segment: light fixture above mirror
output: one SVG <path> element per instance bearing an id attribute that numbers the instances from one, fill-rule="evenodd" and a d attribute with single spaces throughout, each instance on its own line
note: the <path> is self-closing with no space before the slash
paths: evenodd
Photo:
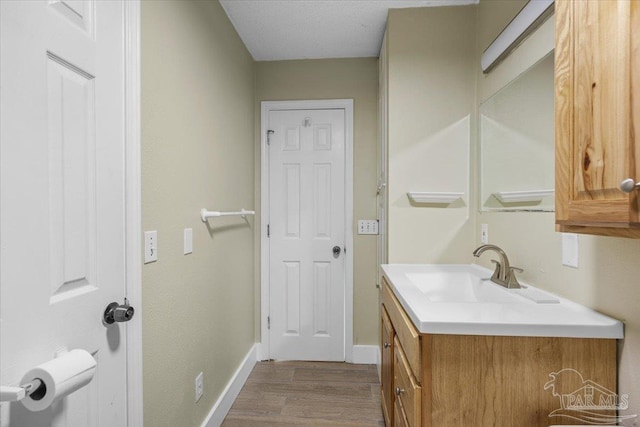
<path id="1" fill-rule="evenodd" d="M 554 8 L 554 0 L 530 0 L 524 7 L 504 29 L 484 52 L 481 58 L 481 66 L 484 73 L 488 73 L 506 57 L 513 50 L 533 32 L 548 18 L 553 14 Z"/>

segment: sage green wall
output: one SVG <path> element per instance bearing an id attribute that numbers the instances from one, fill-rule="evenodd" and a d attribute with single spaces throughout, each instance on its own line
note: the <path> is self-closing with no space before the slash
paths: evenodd
<path id="1" fill-rule="evenodd" d="M 210 219 L 210 229 L 200 221 L 199 210 L 204 207 L 215 210 L 252 209 L 254 199 L 254 135 L 252 126 L 254 111 L 254 62 L 218 2 L 183 1 L 142 1 L 142 216 L 143 230 L 158 230 L 158 261 L 143 266 L 143 311 L 144 415 L 146 426 L 199 426 L 254 343 L 254 336 L 253 217 L 246 224 L 239 217 Z M 193 254 L 183 255 L 183 228 L 193 228 Z M 194 379 L 201 370 L 204 374 L 204 395 L 197 404 L 194 400 Z"/>
<path id="2" fill-rule="evenodd" d="M 554 232 L 554 213 L 478 213 L 478 226 L 475 231 L 474 242 L 479 245 L 480 223 L 489 224 L 489 240 L 506 250 L 512 264 L 526 269 L 521 275 L 523 280 L 590 307 L 625 322 L 625 338 L 619 346 L 619 393 L 629 395 L 629 409 L 619 414 L 640 414 L 640 264 L 636 261 L 640 250 L 640 240 L 579 235 L 579 269 L 562 266 L 561 249 L 561 234 Z M 515 1 L 481 0 L 478 9 L 478 37 L 476 69 L 478 76 L 478 99 L 480 103 L 541 57 L 553 42 L 553 18 L 542 27 L 524 44 L 487 76 L 482 75 L 479 66 L 479 59 L 482 52 L 527 1 Z M 627 426 L 635 426 L 637 421 L 631 420 L 621 424 Z M 483 257 L 480 262 L 489 267 L 489 257 Z"/>
<path id="3" fill-rule="evenodd" d="M 453 263 L 466 261 L 473 248 L 472 234 L 474 229 L 469 166 L 475 116 L 475 75 L 474 71 L 475 45 L 475 8 L 471 6 L 459 7 L 439 7 L 390 10 L 387 23 L 388 91 L 388 257 L 389 263 Z M 462 192 L 463 197 L 450 205 L 412 205 L 407 196 L 408 191 L 425 192 Z"/>
<path id="4" fill-rule="evenodd" d="M 355 59 L 328 59 L 256 62 L 256 111 L 260 112 L 260 101 L 319 99 L 354 99 L 354 231 L 358 219 L 376 219 L 377 161 L 377 99 L 378 79 L 377 58 L 357 58 Z M 378 343 L 378 293 L 375 286 L 377 271 L 376 236 L 354 234 L 354 337 L 354 345 L 373 345 Z M 256 149 L 256 173 L 259 180 L 259 150 Z M 260 128 L 259 116 L 255 127 Z M 259 181 L 256 185 L 259 193 Z"/>

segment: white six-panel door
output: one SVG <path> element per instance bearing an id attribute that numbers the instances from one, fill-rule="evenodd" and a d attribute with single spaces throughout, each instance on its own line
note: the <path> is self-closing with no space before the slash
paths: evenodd
<path id="1" fill-rule="evenodd" d="M 268 117 L 268 129 L 272 130 L 269 139 L 269 209 L 270 357 L 277 360 L 312 360 L 345 361 L 345 109 L 328 109 L 323 110 L 304 110 L 270 111 Z"/>
<path id="2" fill-rule="evenodd" d="M 0 384 L 17 385 L 26 370 L 53 358 L 58 350 L 80 348 L 89 351 L 97 361 L 97 372 L 91 383 L 43 412 L 30 413 L 19 403 L 3 404 L 0 410 L 1 426 L 127 426 L 126 328 L 121 323 L 106 327 L 102 322 L 103 309 L 112 301 L 122 302 L 125 294 L 125 266 L 124 41 L 123 1 L 72 0 L 4 1 L 0 3 L 1 29 L 1 73 L 0 230 L 2 242 L 0 256 Z"/>

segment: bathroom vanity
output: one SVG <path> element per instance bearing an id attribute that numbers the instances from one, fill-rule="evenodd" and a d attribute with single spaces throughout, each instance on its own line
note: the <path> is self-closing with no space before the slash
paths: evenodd
<path id="1" fill-rule="evenodd" d="M 616 392 L 616 338 L 622 338 L 623 330 L 620 322 L 572 302 L 529 286 L 516 294 L 489 281 L 491 271 L 475 265 L 384 265 L 381 295 L 382 407 L 387 426 L 403 427 L 504 426 L 548 426 L 552 424 L 572 424 L 568 417 L 549 417 L 556 410 L 561 410 L 561 395 L 581 390 L 588 383 Z M 568 373 L 558 373 L 568 368 L 575 370 Z M 615 415 L 615 410 L 605 415 Z"/>

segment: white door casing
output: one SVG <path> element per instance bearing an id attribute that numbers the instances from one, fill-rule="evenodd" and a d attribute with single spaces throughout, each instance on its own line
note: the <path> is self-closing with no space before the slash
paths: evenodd
<path id="1" fill-rule="evenodd" d="M 380 53 L 379 64 L 379 86 L 378 109 L 378 171 L 377 208 L 377 214 L 379 225 L 379 232 L 377 238 L 377 262 L 378 268 L 377 283 L 378 289 L 381 289 L 382 270 L 381 265 L 388 262 L 387 231 L 388 182 L 388 76 L 387 69 L 388 65 L 387 52 L 387 36 L 385 32 Z"/>
<path id="2" fill-rule="evenodd" d="M 41 412 L 29 413 L 19 402 L 0 406 L 1 426 L 44 425 L 50 426 L 141 425 L 140 310 L 132 324 L 102 325 L 102 312 L 110 301 L 122 302 L 126 294 L 139 309 L 139 235 L 138 90 L 137 70 L 139 5 L 138 1 L 52 0 L 48 1 L 0 1 L 1 34 L 0 179 L 0 230 L 2 241 L 0 256 L 0 384 L 17 386 L 23 374 L 31 368 L 53 358 L 58 350 L 81 348 L 93 353 L 98 365 L 93 382 Z M 127 351 L 127 341 L 136 338 L 134 355 Z"/>
<path id="3" fill-rule="evenodd" d="M 262 357 L 283 360 L 352 360 L 352 220 L 352 100 L 335 100 L 331 101 L 296 101 L 262 102 L 264 136 L 270 129 L 270 145 L 264 140 L 262 158 L 262 250 Z M 337 256 L 332 252 L 335 245 L 342 250 Z"/>

